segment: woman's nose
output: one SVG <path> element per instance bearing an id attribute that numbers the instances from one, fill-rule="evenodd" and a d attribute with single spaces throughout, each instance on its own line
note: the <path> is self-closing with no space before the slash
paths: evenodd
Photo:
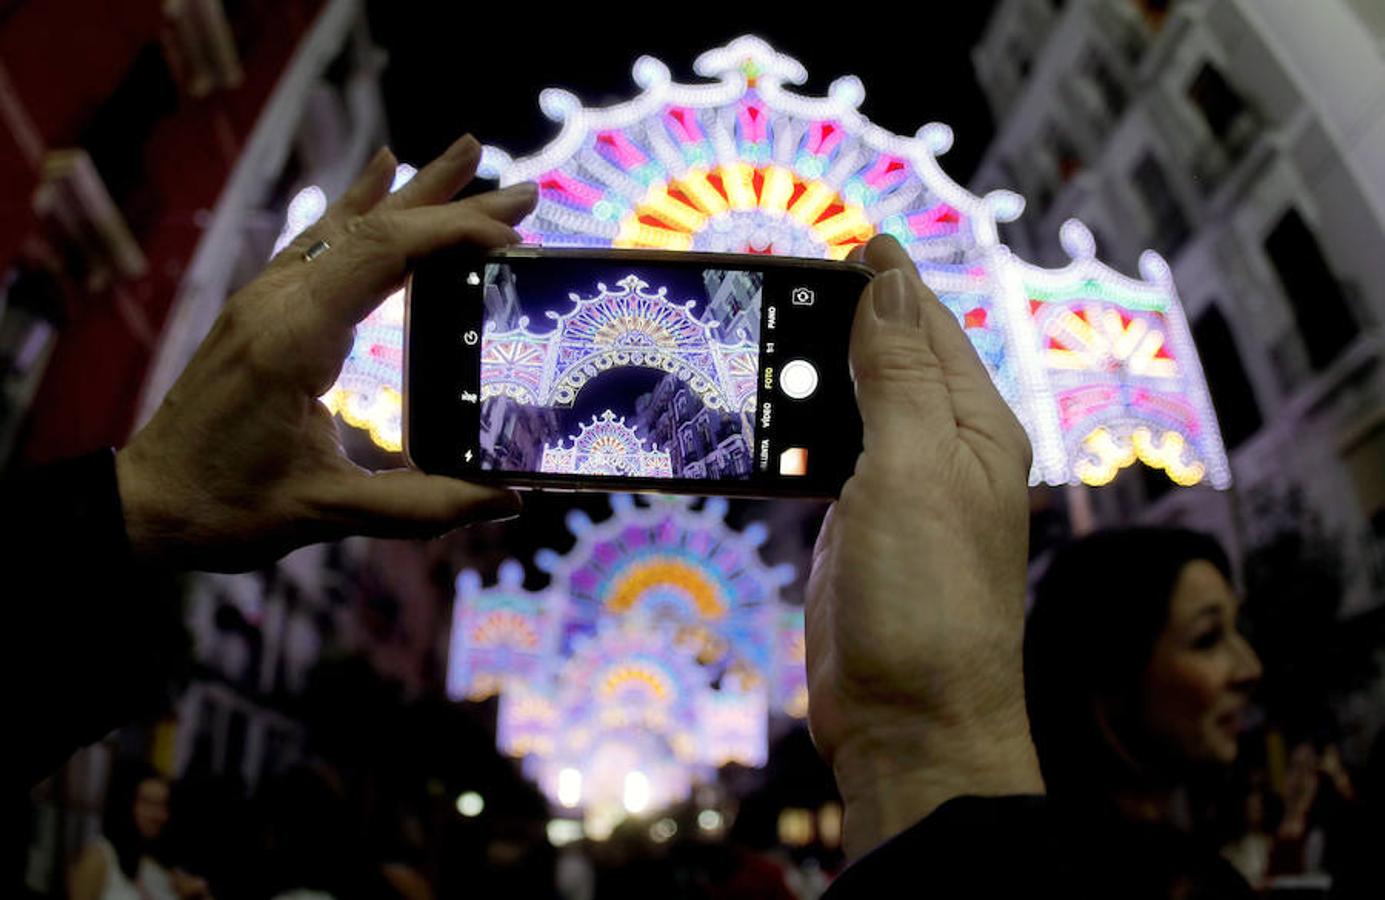
<path id="1" fill-rule="evenodd" d="M 1263 673 L 1263 667 L 1258 655 L 1248 641 L 1242 636 L 1238 634 L 1233 637 L 1237 655 L 1237 664 L 1233 677 L 1237 685 L 1248 689 L 1258 683 Z"/>

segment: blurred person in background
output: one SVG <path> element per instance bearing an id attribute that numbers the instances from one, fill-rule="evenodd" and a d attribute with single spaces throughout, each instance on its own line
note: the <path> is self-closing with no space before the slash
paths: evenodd
<path id="1" fill-rule="evenodd" d="M 690 895 L 709 900 L 794 900 L 796 895 L 789 887 L 785 860 L 776 859 L 778 806 L 768 794 L 757 792 L 742 798 L 725 839 L 704 837 L 691 820 L 683 831 L 690 837 L 680 843 L 676 856 L 681 882 L 692 887 Z"/>
<path id="2" fill-rule="evenodd" d="M 75 900 L 207 900 L 211 897 L 206 881 L 168 864 L 165 851 L 170 820 L 170 782 L 146 764 L 117 765 L 113 772 L 107 793 L 101 836 L 87 846 L 74 865 L 70 878 L 70 896 Z"/>
<path id="3" fill-rule="evenodd" d="M 1385 847 L 1385 729 L 1381 729 L 1375 737 L 1359 779 L 1358 803 L 1352 811 L 1350 827 L 1342 828 L 1333 847 L 1334 865 L 1331 898 L 1385 898 L 1385 862 L 1382 858 L 1381 848 Z"/>
<path id="4" fill-rule="evenodd" d="M 1260 772 L 1245 787 L 1238 804 L 1232 799 L 1233 809 L 1227 824 L 1227 837 L 1220 851 L 1250 885 L 1258 890 L 1265 884 L 1275 839 L 1274 832 L 1282 816 L 1282 800 L 1269 786 L 1267 776 Z"/>
<path id="5" fill-rule="evenodd" d="M 357 817 L 353 815 L 338 774 L 327 765 L 302 765 L 285 772 L 270 785 L 263 796 L 263 819 L 264 857 L 259 867 L 262 880 L 260 895 L 281 900 L 374 900 L 381 897 L 402 900 L 427 900 L 432 895 L 428 885 L 411 872 L 406 875 L 376 862 L 374 849 L 358 836 Z"/>
<path id="6" fill-rule="evenodd" d="M 1195 885 L 1217 897 L 1252 896 L 1248 883 L 1195 832 L 1201 812 L 1199 788 L 1216 787 L 1236 760 L 1248 702 L 1262 672 L 1259 659 L 1237 628 L 1239 601 L 1232 587 L 1230 560 L 1210 536 L 1182 529 L 1138 528 L 1094 534 L 1061 549 L 1037 586 L 1024 643 L 1025 684 L 1032 733 L 1049 795 L 1090 826 L 1093 838 L 1108 844 L 1096 853 L 1124 859 L 1157 896 L 1180 896 Z"/>
<path id="7" fill-rule="evenodd" d="M 1268 863 L 1268 874 L 1272 876 L 1318 874 L 1335 869 L 1336 845 L 1343 830 L 1352 828 L 1357 794 L 1343 764 L 1338 746 L 1328 742 L 1320 752 L 1314 742 L 1304 741 L 1295 746 L 1290 755 L 1285 775 L 1284 794 L 1284 813 L 1275 832 L 1273 846 Z"/>

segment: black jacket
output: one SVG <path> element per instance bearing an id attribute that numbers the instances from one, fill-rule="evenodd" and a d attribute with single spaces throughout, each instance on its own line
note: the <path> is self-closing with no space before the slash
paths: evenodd
<path id="1" fill-rule="evenodd" d="M 187 662 L 187 641 L 178 608 L 176 584 L 169 576 L 142 571 L 132 558 L 116 483 L 113 452 L 109 450 L 10 476 L 0 487 L 0 505 L 8 534 L 0 544 L 0 561 L 9 650 L 6 661 L 11 708 L 4 716 L 14 731 L 18 762 L 9 765 L 6 786 L 25 790 L 57 769 L 70 754 L 131 720 L 158 710 L 168 700 L 168 687 Z"/>
<path id="2" fill-rule="evenodd" d="M 1066 810 L 1061 803 L 1037 795 L 992 798 L 958 797 L 943 804 L 929 816 L 851 864 L 832 885 L 822 900 L 877 897 L 961 898 L 1006 897 L 1118 898 L 1132 900 L 1176 898 L 1191 900 L 1249 900 L 1256 896 L 1244 879 L 1216 853 L 1171 827 L 1139 826 Z"/>

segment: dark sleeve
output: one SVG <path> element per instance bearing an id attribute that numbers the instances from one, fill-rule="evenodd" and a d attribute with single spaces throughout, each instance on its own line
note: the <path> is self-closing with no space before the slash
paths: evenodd
<path id="1" fill-rule="evenodd" d="M 945 803 L 927 817 L 850 865 L 831 886 L 822 900 L 853 898 L 1051 897 L 1137 900 L 1176 897 L 1204 900 L 1252 900 L 1256 895 L 1232 867 L 1211 850 L 1194 845 L 1189 837 L 1166 827 L 1130 826 L 1057 803 L 1042 796 L 958 797 Z"/>
<path id="2" fill-rule="evenodd" d="M 179 612 L 176 584 L 169 576 L 142 570 L 131 555 L 117 486 L 113 451 L 106 451 L 12 475 L 0 487 L 0 502 L 11 538 L 0 543 L 0 571 L 6 572 L 7 654 L 12 672 L 8 685 L 12 709 L 5 714 L 16 733 L 20 762 L 4 780 L 23 790 L 52 773 L 72 752 L 136 717 L 155 713 L 167 702 L 170 684 L 186 665 L 188 645 Z"/>
<path id="3" fill-rule="evenodd" d="M 957 797 L 939 806 L 933 813 L 854 862 L 832 884 L 822 900 L 846 900 L 850 898 L 932 897 L 1073 896 L 1071 848 L 1065 848 L 1056 828 L 1056 817 L 1049 803 L 1041 796 Z"/>

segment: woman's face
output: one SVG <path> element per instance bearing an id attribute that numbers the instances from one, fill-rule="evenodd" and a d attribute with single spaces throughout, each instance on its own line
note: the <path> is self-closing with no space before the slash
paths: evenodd
<path id="1" fill-rule="evenodd" d="M 1168 620 L 1156 642 L 1143 679 L 1144 723 L 1147 732 L 1164 750 L 1184 762 L 1229 764 L 1235 760 L 1247 700 L 1262 671 L 1258 657 L 1236 628 L 1239 600 L 1217 568 L 1207 561 L 1189 562 L 1180 573 L 1171 599 Z"/>
<path id="2" fill-rule="evenodd" d="M 133 811 L 134 824 L 139 835 L 146 840 L 153 840 L 159 837 L 169 818 L 169 785 L 161 779 L 149 778 L 140 783 L 136 793 Z"/>

